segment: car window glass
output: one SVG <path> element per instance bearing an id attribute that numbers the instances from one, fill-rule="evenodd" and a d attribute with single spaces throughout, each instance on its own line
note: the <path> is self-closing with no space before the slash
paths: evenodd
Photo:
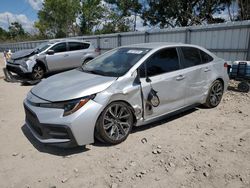
<path id="1" fill-rule="evenodd" d="M 202 64 L 201 57 L 198 49 L 197 48 L 189 47 L 183 47 L 181 48 L 182 50 L 184 61 L 185 62 L 182 62 L 184 68 L 190 67 Z"/>
<path id="2" fill-rule="evenodd" d="M 149 76 L 153 76 L 169 72 L 174 71 L 179 69 L 179 62 L 178 55 L 176 49 L 177 48 L 169 48 L 167 49 L 161 50 L 152 55 L 147 61 L 146 59 L 146 66 L 143 64 L 140 68 L 140 75 L 141 77 L 145 77 L 145 67 L 147 70 L 147 75 Z"/>
<path id="3" fill-rule="evenodd" d="M 67 51 L 66 44 L 67 43 L 60 43 L 51 48 L 53 50 L 54 50 L 55 53 L 63 52 Z"/>
<path id="4" fill-rule="evenodd" d="M 131 68 L 146 54 L 150 51 L 150 49 L 144 48 L 137 48 L 129 47 L 130 48 L 123 47 L 125 48 L 121 48 L 110 51 L 83 65 L 83 71 L 90 72 L 97 74 L 100 74 L 105 76 L 118 77 L 123 75 Z"/>
<path id="5" fill-rule="evenodd" d="M 86 43 L 74 42 L 69 42 L 69 50 L 72 51 L 85 49 L 89 48 L 90 44 Z"/>
<path id="6" fill-rule="evenodd" d="M 201 56 L 202 60 L 202 63 L 207 63 L 213 61 L 213 58 L 209 55 L 203 51 L 201 49 L 200 51 Z"/>

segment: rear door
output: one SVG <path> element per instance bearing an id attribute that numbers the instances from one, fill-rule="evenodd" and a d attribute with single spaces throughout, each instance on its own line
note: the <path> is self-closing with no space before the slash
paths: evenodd
<path id="1" fill-rule="evenodd" d="M 193 47 L 182 47 L 178 49 L 180 49 L 181 57 L 182 55 L 181 61 L 181 65 L 186 76 L 187 82 L 187 87 L 185 104 L 186 106 L 201 102 L 206 95 L 208 90 L 208 75 L 211 71 L 210 68 L 207 63 L 203 63 L 201 54 L 200 49 Z"/>
<path id="2" fill-rule="evenodd" d="M 186 83 L 185 75 L 183 74 L 183 70 L 180 69 L 179 57 L 176 48 L 167 48 L 158 51 L 146 60 L 140 67 L 140 76 L 144 102 L 144 118 L 147 120 L 154 118 L 181 108 L 184 106 Z M 155 106 L 151 105 L 149 100 L 150 92 L 153 89 L 156 93 L 160 101 L 159 105 Z"/>
<path id="3" fill-rule="evenodd" d="M 51 71 L 66 69 L 67 68 L 68 60 L 69 62 L 68 55 L 69 57 L 67 50 L 66 42 L 61 42 L 63 43 L 59 43 L 50 48 L 50 50 L 54 50 L 54 54 L 48 55 L 47 53 L 46 58 L 46 60 L 48 68 Z"/>
<path id="4" fill-rule="evenodd" d="M 68 42 L 69 51 L 69 55 L 68 60 L 69 58 L 68 66 L 74 68 L 74 67 L 78 67 L 83 64 L 84 56 L 88 53 L 88 49 L 90 45 L 89 43 L 77 42 Z"/>

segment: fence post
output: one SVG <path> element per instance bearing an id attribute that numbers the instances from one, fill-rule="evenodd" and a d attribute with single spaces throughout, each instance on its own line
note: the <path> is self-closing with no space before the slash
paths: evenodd
<path id="1" fill-rule="evenodd" d="M 119 33 L 117 36 L 117 45 L 118 47 L 121 46 L 121 37 L 122 37 Z"/>
<path id="2" fill-rule="evenodd" d="M 191 31 L 188 27 L 185 31 L 185 42 L 186 44 L 190 44 L 191 40 Z"/>
<path id="3" fill-rule="evenodd" d="M 144 43 L 148 43 L 149 41 L 149 34 L 150 33 L 146 32 L 144 34 Z"/>
<path id="4" fill-rule="evenodd" d="M 97 36 L 97 49 L 100 49 L 101 51 L 100 44 L 100 36 Z"/>
<path id="5" fill-rule="evenodd" d="M 250 31 L 248 31 L 248 46 L 246 60 L 249 61 L 250 61 Z"/>

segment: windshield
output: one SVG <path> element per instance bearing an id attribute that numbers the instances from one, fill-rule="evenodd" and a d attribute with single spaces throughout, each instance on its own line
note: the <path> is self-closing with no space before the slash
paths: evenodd
<path id="1" fill-rule="evenodd" d="M 100 56 L 93 60 L 83 65 L 82 68 L 83 71 L 101 75 L 106 76 L 115 77 L 119 77 L 123 75 L 132 67 L 146 54 L 150 51 L 150 49 L 144 48 L 120 48 L 111 51 L 101 56 Z"/>
<path id="2" fill-rule="evenodd" d="M 35 48 L 35 50 L 38 54 L 39 53 L 45 50 L 51 46 L 51 43 L 42 43 L 42 44 Z"/>

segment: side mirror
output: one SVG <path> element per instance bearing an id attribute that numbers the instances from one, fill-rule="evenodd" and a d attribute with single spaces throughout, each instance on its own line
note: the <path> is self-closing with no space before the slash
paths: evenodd
<path id="1" fill-rule="evenodd" d="M 49 55 L 53 55 L 55 53 L 54 50 L 48 50 L 46 53 Z"/>

